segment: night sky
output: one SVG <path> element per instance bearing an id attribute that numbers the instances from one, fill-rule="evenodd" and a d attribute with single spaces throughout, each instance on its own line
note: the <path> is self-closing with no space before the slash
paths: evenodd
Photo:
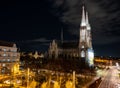
<path id="1" fill-rule="evenodd" d="M 12 0 L 8 2 L 5 1 L 0 3 L 0 40 L 8 41 L 16 43 L 18 48 L 20 48 L 20 51 L 46 51 L 48 48 L 50 42 L 54 39 L 60 40 L 61 30 L 63 28 L 64 40 L 69 41 L 75 40 L 78 41 L 79 35 L 79 31 L 81 19 L 82 6 L 83 0 L 47 0 L 29 1 L 23 0 L 25 1 L 18 0 L 14 1 Z M 93 46 L 95 54 L 95 55 L 110 56 L 120 56 L 120 1 L 118 0 L 84 0 L 85 6 L 89 14 L 89 19 L 91 26 L 93 42 Z"/>

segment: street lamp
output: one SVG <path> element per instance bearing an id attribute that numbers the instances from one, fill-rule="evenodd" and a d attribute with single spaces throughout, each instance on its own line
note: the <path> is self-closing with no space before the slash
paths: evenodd
<path id="1" fill-rule="evenodd" d="M 75 88 L 75 71 L 73 71 L 73 88 Z"/>

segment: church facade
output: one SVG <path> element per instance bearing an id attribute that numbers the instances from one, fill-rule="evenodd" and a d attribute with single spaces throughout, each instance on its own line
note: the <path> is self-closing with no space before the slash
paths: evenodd
<path id="1" fill-rule="evenodd" d="M 85 10 L 83 5 L 82 10 L 82 16 L 79 32 L 79 40 L 77 42 L 75 41 L 70 42 L 72 41 L 67 42 L 69 41 L 65 42 L 67 41 L 61 41 L 53 40 L 51 44 L 50 42 L 50 45 L 48 51 L 49 58 L 60 58 L 58 57 L 72 58 L 77 57 L 85 60 L 86 63 L 90 66 L 92 66 L 93 65 L 94 53 L 92 46 L 92 42 L 91 31 L 91 27 L 89 23 L 88 17 L 88 13 Z"/>

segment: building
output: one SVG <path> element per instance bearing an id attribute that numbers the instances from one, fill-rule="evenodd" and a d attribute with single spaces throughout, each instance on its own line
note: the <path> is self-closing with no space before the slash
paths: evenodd
<path id="1" fill-rule="evenodd" d="M 82 16 L 80 28 L 80 33 L 79 44 L 78 49 L 79 47 L 79 54 L 80 58 L 84 60 L 86 62 L 84 63 L 90 66 L 93 66 L 94 62 L 93 64 L 94 60 L 94 52 L 92 46 L 92 42 L 91 31 L 91 27 L 89 23 L 88 16 L 88 12 L 85 13 L 84 6 L 82 8 Z"/>
<path id="2" fill-rule="evenodd" d="M 16 50 L 18 50 L 15 43 L 8 42 L 2 41 L 0 41 L 0 73 L 3 74 L 10 74 L 11 72 L 15 72 L 14 73 L 19 71 L 19 63 L 20 55 L 18 51 Z"/>
<path id="3" fill-rule="evenodd" d="M 92 46 L 91 30 L 91 27 L 89 23 L 88 17 L 88 13 L 86 11 L 85 13 L 84 5 L 82 8 L 82 16 L 79 33 L 79 39 L 78 41 L 74 41 L 70 42 L 72 41 L 67 42 L 63 41 L 59 41 L 53 40 L 51 44 L 50 42 L 49 51 L 48 49 L 49 58 L 57 58 L 61 57 L 70 58 L 79 57 L 82 61 L 82 58 L 84 62 L 90 66 L 94 65 L 93 64 L 94 54 Z"/>
<path id="4" fill-rule="evenodd" d="M 53 40 L 51 44 L 50 42 L 49 52 L 48 50 L 49 54 L 49 58 L 54 58 L 63 57 L 67 58 L 78 57 L 78 47 L 76 46 L 78 46 L 77 42 L 69 42 L 69 41 L 67 42 L 63 42 L 63 43 L 59 41 Z"/>

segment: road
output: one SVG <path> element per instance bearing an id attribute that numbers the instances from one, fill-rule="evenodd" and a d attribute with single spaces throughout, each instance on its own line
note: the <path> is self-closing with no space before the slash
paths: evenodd
<path id="1" fill-rule="evenodd" d="M 102 77 L 102 82 L 100 84 L 98 88 L 120 88 L 120 84 L 119 86 L 120 82 L 120 79 L 118 74 L 119 72 L 115 66 L 112 67 L 106 71 L 103 78 Z"/>

